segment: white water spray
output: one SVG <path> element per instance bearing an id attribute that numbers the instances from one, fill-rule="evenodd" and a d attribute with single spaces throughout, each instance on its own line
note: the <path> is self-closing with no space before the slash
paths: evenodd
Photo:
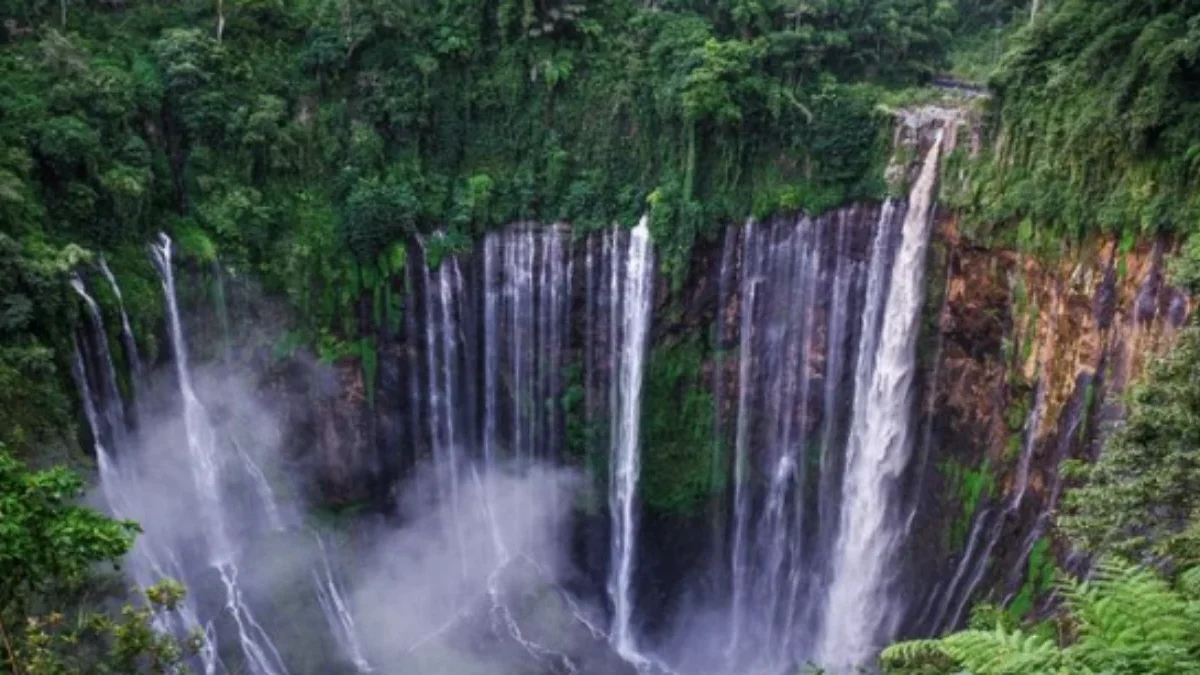
<path id="1" fill-rule="evenodd" d="M 313 535 L 320 552 L 321 561 L 320 569 L 313 569 L 313 578 L 318 600 L 322 610 L 338 644 L 347 655 L 359 673 L 367 673 L 372 671 L 372 667 L 365 657 L 363 650 L 359 642 L 354 619 L 344 599 L 344 594 L 333 571 L 328 550 L 320 534 L 314 531 Z"/>
<path id="2" fill-rule="evenodd" d="M 893 637 L 902 613 L 899 601 L 891 595 L 890 578 L 904 528 L 896 522 L 894 496 L 912 450 L 909 428 L 919 322 L 923 297 L 926 255 L 931 232 L 934 196 L 942 138 L 940 130 L 927 154 L 911 193 L 899 250 L 895 262 L 872 376 L 864 405 L 855 408 L 843 493 L 841 525 L 832 569 L 834 573 L 820 650 L 821 662 L 828 667 L 850 669 L 867 663 L 881 644 Z"/>

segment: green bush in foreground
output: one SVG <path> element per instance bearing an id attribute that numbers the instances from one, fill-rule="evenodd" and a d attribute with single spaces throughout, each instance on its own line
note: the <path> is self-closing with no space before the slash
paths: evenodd
<path id="1" fill-rule="evenodd" d="M 15 675 L 64 675 L 82 673 L 183 673 L 185 659 L 199 647 L 198 635 L 182 641 L 154 629 L 157 614 L 176 610 L 185 592 L 178 583 L 167 581 L 146 590 L 147 605 L 125 608 L 116 616 L 92 608 L 88 598 L 104 587 L 97 566 L 118 563 L 131 548 L 138 526 L 130 521 L 116 521 L 76 503 L 84 491 L 81 477 L 61 467 L 43 471 L 30 471 L 0 446 L 0 664 Z"/>

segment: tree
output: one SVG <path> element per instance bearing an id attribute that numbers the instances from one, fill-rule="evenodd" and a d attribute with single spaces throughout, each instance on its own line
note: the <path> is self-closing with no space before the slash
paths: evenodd
<path id="1" fill-rule="evenodd" d="M 62 467 L 31 473 L 5 450 L 0 456 L 0 611 L 25 610 L 31 597 L 38 595 L 45 596 L 81 583 L 87 578 L 94 564 L 101 562 L 117 563 L 130 548 L 138 527 L 130 521 L 114 521 L 95 511 L 73 503 L 83 492 L 83 483 L 79 476 Z"/>
<path id="2" fill-rule="evenodd" d="M 1139 560 L 1149 556 L 1160 558 L 1171 555 L 1200 506 L 1200 375 L 1200 327 L 1186 328 L 1173 351 L 1150 367 L 1146 380 L 1132 389 L 1126 420 L 1109 441 L 1096 464 L 1079 470 L 1085 482 L 1080 488 L 1067 492 L 1062 527 L 1083 548 L 1094 553 L 1119 552 Z"/>
<path id="3" fill-rule="evenodd" d="M 137 673 L 174 673 L 180 670 L 183 659 L 199 647 L 198 635 L 181 642 L 154 629 L 157 613 L 175 610 L 183 597 L 183 588 L 171 581 L 146 590 L 148 605 L 141 608 L 126 607 L 117 618 L 80 607 L 70 607 L 80 589 L 96 584 L 96 566 L 104 563 L 117 565 L 131 547 L 139 526 L 129 521 L 116 521 L 76 503 L 83 491 L 83 479 L 63 467 L 31 472 L 0 444 L 0 662 L 17 675 L 63 675 L 86 672 Z"/>

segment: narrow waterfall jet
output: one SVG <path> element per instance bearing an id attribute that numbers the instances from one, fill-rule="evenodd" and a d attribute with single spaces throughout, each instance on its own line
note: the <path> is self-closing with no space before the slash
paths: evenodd
<path id="1" fill-rule="evenodd" d="M 611 437 L 609 505 L 612 519 L 611 556 L 608 590 L 613 609 L 613 617 L 610 641 L 616 651 L 628 661 L 638 664 L 645 660 L 637 648 L 631 625 L 633 610 L 632 588 L 636 541 L 635 500 L 640 467 L 640 423 L 642 386 L 651 308 L 654 267 L 647 217 L 643 217 L 637 226 L 629 232 L 624 257 L 613 255 L 610 260 L 611 299 L 620 298 L 621 308 L 610 315 L 610 345 L 617 360 L 617 377 L 611 392 L 613 403 L 610 411 Z M 614 251 L 622 233 L 614 228 L 612 234 Z"/>

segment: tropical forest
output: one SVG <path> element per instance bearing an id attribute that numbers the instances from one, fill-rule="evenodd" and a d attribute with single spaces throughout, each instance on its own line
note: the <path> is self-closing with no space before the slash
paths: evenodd
<path id="1" fill-rule="evenodd" d="M 1174 675 L 1200 669 L 1200 0 L 0 0 L 0 673 L 15 675 Z"/>

